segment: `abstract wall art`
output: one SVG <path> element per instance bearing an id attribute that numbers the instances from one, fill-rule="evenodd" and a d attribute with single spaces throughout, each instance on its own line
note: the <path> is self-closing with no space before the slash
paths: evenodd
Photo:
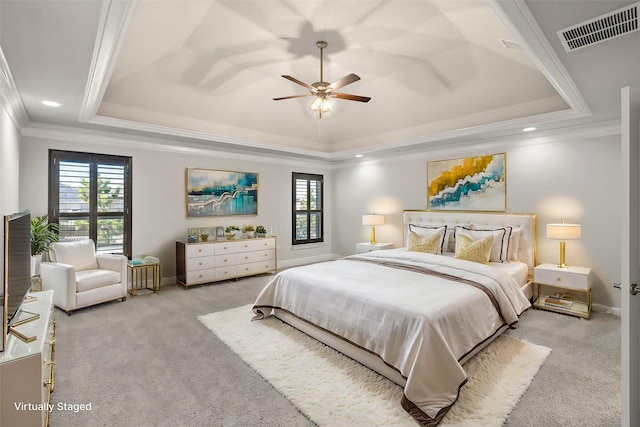
<path id="1" fill-rule="evenodd" d="M 258 199 L 258 173 L 253 173 L 192 168 L 187 168 L 186 175 L 187 191 L 187 217 L 246 215 L 257 215 Z"/>
<path id="2" fill-rule="evenodd" d="M 449 160 L 427 162 L 427 174 L 428 210 L 489 211 L 506 211 L 506 153 L 496 154 Z"/>

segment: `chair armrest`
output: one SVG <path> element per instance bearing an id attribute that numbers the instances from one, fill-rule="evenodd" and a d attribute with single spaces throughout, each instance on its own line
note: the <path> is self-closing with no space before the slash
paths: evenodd
<path id="1" fill-rule="evenodd" d="M 42 281 L 42 290 L 53 290 L 53 301 L 55 305 L 66 310 L 71 310 L 75 308 L 76 301 L 75 297 L 76 291 L 76 283 L 75 268 L 71 265 L 59 263 L 47 262 L 40 262 L 40 274 Z"/>
<path id="2" fill-rule="evenodd" d="M 127 257 L 122 255 L 106 254 L 96 254 L 96 257 L 99 269 L 107 269 L 115 271 L 126 274 L 127 261 Z"/>
<path id="3" fill-rule="evenodd" d="M 120 282 L 124 285 L 125 293 L 128 284 L 127 263 L 128 259 L 125 255 L 105 254 L 96 254 L 97 264 L 98 262 L 98 268 L 103 269 L 107 269 L 119 272 L 120 274 Z"/>

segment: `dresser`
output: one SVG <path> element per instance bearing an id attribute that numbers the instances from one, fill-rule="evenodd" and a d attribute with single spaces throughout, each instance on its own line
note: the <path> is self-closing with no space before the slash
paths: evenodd
<path id="1" fill-rule="evenodd" d="M 231 279 L 268 272 L 275 272 L 277 268 L 276 261 L 276 237 L 267 237 L 263 238 L 189 243 L 185 241 L 176 241 L 176 275 L 178 283 L 186 287 L 194 285 Z"/>
<path id="2" fill-rule="evenodd" d="M 54 388 L 55 330 L 55 324 L 53 304 L 53 290 L 31 293 L 27 297 L 34 297 L 33 301 L 24 303 L 18 320 L 32 318 L 36 319 L 15 326 L 15 330 L 31 342 L 27 342 L 12 333 L 8 335 L 5 351 L 0 353 L 0 425 L 28 427 L 47 426 L 51 409 L 50 394 Z"/>

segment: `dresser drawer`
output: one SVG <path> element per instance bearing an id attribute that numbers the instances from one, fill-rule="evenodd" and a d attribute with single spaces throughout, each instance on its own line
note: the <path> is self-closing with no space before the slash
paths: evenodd
<path id="1" fill-rule="evenodd" d="M 210 256 L 214 255 L 215 251 L 215 244 L 208 244 L 204 243 L 202 244 L 190 244 L 186 246 L 186 257 L 189 258 L 199 257 Z"/>
<path id="2" fill-rule="evenodd" d="M 186 263 L 187 267 L 187 271 L 193 271 L 206 269 L 215 267 L 214 263 L 215 257 L 210 256 L 208 257 L 204 257 L 188 258 Z"/>
<path id="3" fill-rule="evenodd" d="M 590 289 L 589 278 L 589 273 L 590 269 L 579 267 L 570 267 L 563 269 L 553 266 L 549 267 L 543 268 L 536 267 L 534 271 L 534 281 L 537 283 L 566 288 L 586 291 Z"/>
<path id="4" fill-rule="evenodd" d="M 275 239 L 273 238 L 258 238 L 250 242 L 251 246 L 251 250 L 258 250 L 275 249 Z"/>
<path id="5" fill-rule="evenodd" d="M 237 254 L 231 253 L 227 253 L 229 254 L 216 255 L 215 258 L 215 267 L 222 267 L 230 265 L 234 265 L 236 264 Z"/>
<path id="6" fill-rule="evenodd" d="M 211 268 L 209 269 L 192 271 L 188 271 L 186 275 L 188 285 L 199 283 L 204 283 L 211 282 L 216 280 L 215 269 Z"/>
<path id="7" fill-rule="evenodd" d="M 231 279 L 237 277 L 237 270 L 235 265 L 228 265 L 230 266 L 219 267 L 215 269 L 215 276 L 216 280 L 226 280 Z"/>
<path id="8" fill-rule="evenodd" d="M 217 243 L 215 248 L 216 254 L 217 255 L 232 253 L 237 253 L 242 244 L 242 242 L 234 242 L 228 241 L 226 242 Z"/>

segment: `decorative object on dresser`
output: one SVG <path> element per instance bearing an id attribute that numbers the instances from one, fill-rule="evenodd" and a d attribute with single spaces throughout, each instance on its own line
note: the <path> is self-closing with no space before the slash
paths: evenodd
<path id="1" fill-rule="evenodd" d="M 254 173 L 187 168 L 186 173 L 187 191 L 187 217 L 243 215 L 256 215 L 258 204 L 258 174 Z"/>
<path id="2" fill-rule="evenodd" d="M 53 243 L 50 247 L 49 254 L 51 262 L 45 262 L 41 263 L 42 286 L 44 290 L 54 290 L 54 304 L 70 314 L 73 310 L 117 299 L 126 300 L 127 292 L 127 257 L 122 255 L 96 253 L 93 240 L 87 239 L 82 241 Z"/>
<path id="3" fill-rule="evenodd" d="M 537 265 L 534 269 L 534 293 L 536 297 L 534 307 L 589 319 L 592 305 L 592 297 L 590 279 L 591 268 L 574 266 L 562 267 L 549 263 Z"/>
<path id="4" fill-rule="evenodd" d="M 384 215 L 376 215 L 373 214 L 369 215 L 362 215 L 362 225 L 371 226 L 370 245 L 376 245 L 375 234 L 375 226 L 380 225 L 384 225 Z"/>
<path id="5" fill-rule="evenodd" d="M 491 155 L 427 162 L 427 210 L 491 211 L 500 212 L 506 210 L 506 153 Z"/>
<path id="6" fill-rule="evenodd" d="M 50 413 L 49 406 L 50 399 L 49 394 L 53 392 L 55 387 L 55 374 L 54 370 L 55 350 L 55 315 L 53 307 L 53 290 L 28 294 L 23 308 L 29 312 L 28 316 L 38 315 L 36 320 L 15 327 L 20 330 L 20 334 L 30 338 L 27 342 L 17 336 L 9 336 L 7 342 L 7 350 L 0 354 L 0 393 L 0 426 L 48 426 Z"/>
<path id="7" fill-rule="evenodd" d="M 567 224 L 564 220 L 559 224 L 547 224 L 546 233 L 547 238 L 560 240 L 560 261 L 558 265 L 559 268 L 567 268 L 565 261 L 565 240 L 577 240 L 581 239 L 581 224 Z"/>
<path id="8" fill-rule="evenodd" d="M 225 238 L 228 240 L 232 240 L 236 238 L 238 233 L 240 232 L 240 228 L 234 225 L 230 225 L 225 228 Z"/>
<path id="9" fill-rule="evenodd" d="M 265 227 L 261 225 L 258 225 L 256 228 L 255 232 L 255 236 L 259 238 L 263 238 L 266 236 L 267 232 Z"/>
<path id="10" fill-rule="evenodd" d="M 380 250 L 393 249 L 393 243 L 382 243 L 378 242 L 372 245 L 370 242 L 362 242 L 356 244 L 355 254 L 357 254 L 375 251 Z"/>
<path id="11" fill-rule="evenodd" d="M 176 274 L 178 283 L 186 287 L 194 285 L 219 281 L 268 272 L 275 272 L 277 267 L 276 256 L 276 237 L 267 237 L 260 239 L 243 239 L 230 241 L 191 243 L 183 241 L 176 241 Z"/>
<path id="12" fill-rule="evenodd" d="M 130 279 L 131 277 L 130 283 L 129 294 L 136 296 L 140 290 L 149 290 L 153 293 L 159 292 L 160 288 L 160 262 L 159 258 L 151 256 L 143 256 L 141 257 L 132 259 L 127 263 Z"/>

